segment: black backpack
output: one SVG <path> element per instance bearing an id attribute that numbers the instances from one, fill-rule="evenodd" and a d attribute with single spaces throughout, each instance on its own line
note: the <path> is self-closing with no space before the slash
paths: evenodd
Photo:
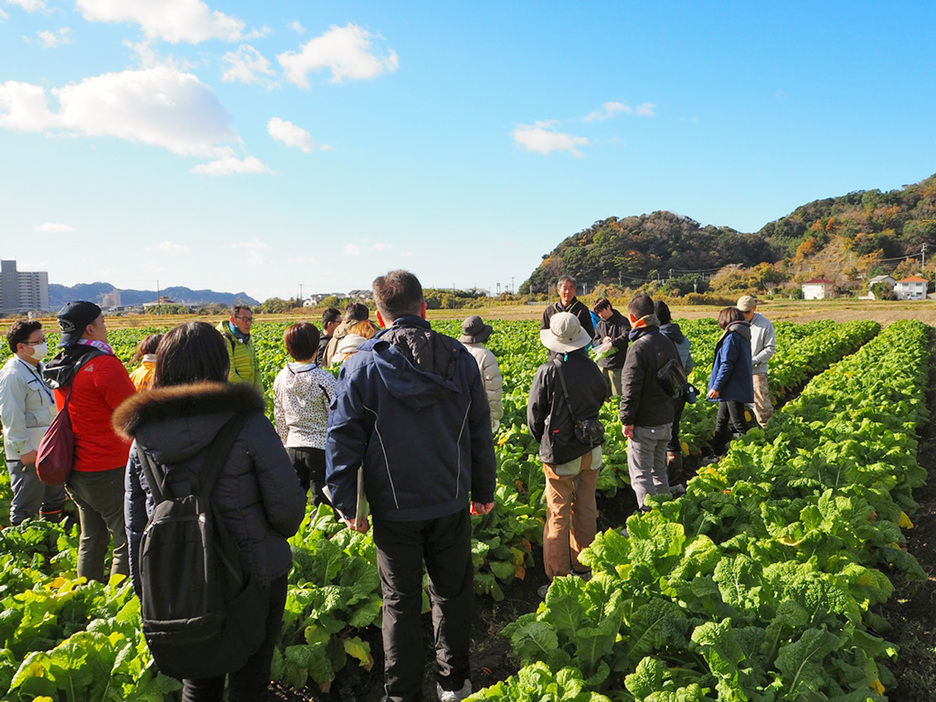
<path id="1" fill-rule="evenodd" d="M 139 582 L 144 635 L 159 671 L 172 677 L 193 679 L 214 677 L 240 669 L 258 649 L 264 637 L 267 608 L 256 581 L 242 564 L 238 547 L 211 501 L 211 492 L 248 414 L 235 414 L 221 429 L 207 449 L 207 458 L 196 476 L 187 470 L 175 475 L 169 465 L 158 471 L 153 460 L 137 443 L 137 454 L 156 505 L 142 536 L 139 551 Z M 176 497 L 169 485 L 175 484 L 178 492 L 183 481 L 190 483 L 188 494 Z"/>

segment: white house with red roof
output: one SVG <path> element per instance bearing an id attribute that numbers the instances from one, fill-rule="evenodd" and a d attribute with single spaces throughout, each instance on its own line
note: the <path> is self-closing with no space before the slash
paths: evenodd
<path id="1" fill-rule="evenodd" d="M 894 291 L 898 299 L 905 300 L 925 300 L 927 296 L 927 280 L 918 276 L 909 276 L 896 282 L 894 287 Z"/>
<path id="2" fill-rule="evenodd" d="M 804 300 L 817 300 L 829 298 L 833 297 L 834 286 L 834 282 L 824 278 L 818 278 L 802 283 L 801 287 Z"/>

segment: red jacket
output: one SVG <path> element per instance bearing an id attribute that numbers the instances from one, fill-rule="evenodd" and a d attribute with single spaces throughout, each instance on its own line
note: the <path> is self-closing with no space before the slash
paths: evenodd
<path id="1" fill-rule="evenodd" d="M 69 411 L 75 436 L 75 471 L 94 472 L 126 467 L 130 443 L 117 435 L 111 425 L 111 418 L 114 411 L 124 400 L 135 394 L 135 389 L 126 369 L 119 359 L 111 355 L 100 355 L 87 362 L 77 374 L 71 385 L 72 394 L 69 403 Z M 56 403 L 60 410 L 64 404 L 65 394 L 61 389 L 55 389 Z"/>

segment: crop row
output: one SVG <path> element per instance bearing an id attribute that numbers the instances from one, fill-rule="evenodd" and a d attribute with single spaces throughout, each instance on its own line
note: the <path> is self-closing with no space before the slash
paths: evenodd
<path id="1" fill-rule="evenodd" d="M 720 464 L 704 468 L 689 484 L 686 495 L 676 500 L 658 499 L 650 514 L 629 518 L 626 536 L 613 531 L 600 535 L 581 558 L 596 574 L 588 583 L 574 577 L 555 579 L 540 609 L 506 628 L 517 656 L 531 666 L 513 678 L 476 694 L 473 699 L 516 699 L 520 693 L 538 699 L 537 682 L 580 671 L 581 694 L 567 699 L 673 700 L 692 701 L 735 700 L 881 700 L 894 681 L 885 664 L 897 652 L 883 637 L 888 624 L 871 610 L 894 590 L 887 573 L 901 571 L 911 578 L 924 576 L 914 558 L 904 551 L 901 527 L 911 526 L 907 513 L 915 507 L 910 491 L 923 483 L 925 472 L 915 461 L 917 427 L 924 421 L 930 330 L 918 322 L 897 322 L 857 352 L 815 378 L 762 429 L 753 430 L 735 443 Z M 543 664 L 553 673 L 543 679 Z"/>

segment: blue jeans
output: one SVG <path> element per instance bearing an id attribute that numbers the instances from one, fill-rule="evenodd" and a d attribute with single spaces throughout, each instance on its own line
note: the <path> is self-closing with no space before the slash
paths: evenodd
<path id="1" fill-rule="evenodd" d="M 109 541 L 113 538 L 114 546 L 111 570 L 111 575 L 118 574 L 129 575 L 128 547 L 124 516 L 124 467 L 101 471 L 73 471 L 66 484 L 66 489 L 78 508 L 80 523 L 80 536 L 78 552 L 77 575 L 92 580 L 104 581 L 104 567 Z"/>
<path id="2" fill-rule="evenodd" d="M 33 519 L 40 515 L 49 518 L 59 518 L 66 498 L 64 486 L 46 486 L 38 478 L 34 463 L 25 464 L 17 460 L 7 460 L 7 466 L 11 480 L 12 498 L 10 508 L 10 522 L 14 527 L 28 518 Z"/>

